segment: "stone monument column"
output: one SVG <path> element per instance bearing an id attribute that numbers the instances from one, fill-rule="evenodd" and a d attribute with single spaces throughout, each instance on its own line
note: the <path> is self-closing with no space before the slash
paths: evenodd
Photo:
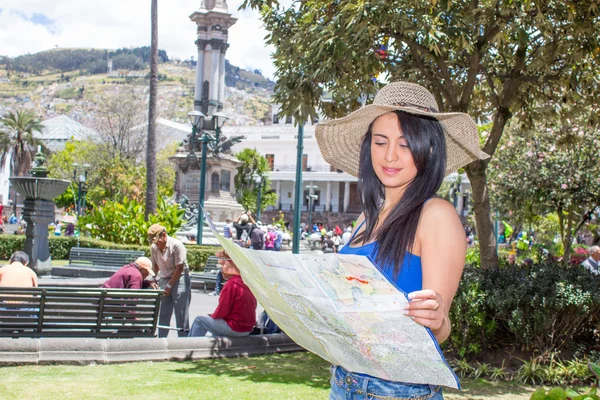
<path id="1" fill-rule="evenodd" d="M 190 15 L 190 19 L 197 24 L 197 37 L 196 44 L 198 48 L 198 59 L 196 75 L 196 86 L 194 98 L 194 108 L 208 116 L 222 110 L 224 102 L 225 68 L 225 55 L 228 44 L 228 29 L 238 20 L 229 13 L 227 4 L 225 0 L 203 0 L 199 9 Z"/>

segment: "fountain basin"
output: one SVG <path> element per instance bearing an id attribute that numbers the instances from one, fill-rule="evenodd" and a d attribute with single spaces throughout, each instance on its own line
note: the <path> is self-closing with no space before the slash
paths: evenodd
<path id="1" fill-rule="evenodd" d="M 9 178 L 12 184 L 19 193 L 27 199 L 42 200 L 46 200 L 51 201 L 63 193 L 67 189 L 71 182 L 68 180 L 34 177 L 26 176 L 28 177 L 13 177 Z"/>

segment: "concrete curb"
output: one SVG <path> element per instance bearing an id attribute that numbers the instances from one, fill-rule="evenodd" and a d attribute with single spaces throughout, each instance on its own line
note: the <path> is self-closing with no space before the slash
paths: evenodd
<path id="1" fill-rule="evenodd" d="M 177 338 L 102 339 L 84 338 L 62 338 L 20 339 L 0 338 L 0 365 L 45 364 L 88 364 L 92 363 L 103 364 L 148 361 L 172 361 L 193 360 L 209 358 L 222 358 L 269 354 L 279 352 L 288 352 L 305 350 L 284 334 L 271 334 L 269 335 L 256 335 L 240 338 L 213 337 Z"/>

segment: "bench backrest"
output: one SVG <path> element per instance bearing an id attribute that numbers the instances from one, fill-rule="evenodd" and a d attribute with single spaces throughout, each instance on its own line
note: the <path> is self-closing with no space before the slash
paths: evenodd
<path id="1" fill-rule="evenodd" d="M 147 290 L 72 288 L 41 287 L 35 288 L 20 288 L 0 287 L 0 337 L 85 337 L 108 338 L 155 337 L 160 302 L 162 298 L 162 290 Z"/>
<path id="2" fill-rule="evenodd" d="M 218 265 L 219 258 L 215 256 L 209 256 L 207 259 L 204 270 L 204 273 L 212 273 L 217 274 L 220 268 L 219 267 L 219 263 Z"/>
<path id="3" fill-rule="evenodd" d="M 139 257 L 144 256 L 144 252 L 140 251 L 116 250 L 112 250 L 92 248 L 85 248 L 73 247 L 70 252 L 69 261 L 69 265 L 82 265 L 103 266 L 119 268 L 134 261 Z"/>

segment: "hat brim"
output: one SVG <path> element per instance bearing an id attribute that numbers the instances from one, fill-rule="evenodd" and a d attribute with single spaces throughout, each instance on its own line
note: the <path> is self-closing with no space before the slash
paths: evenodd
<path id="1" fill-rule="evenodd" d="M 446 174 L 451 173 L 475 160 L 486 159 L 491 157 L 479 148 L 479 138 L 476 124 L 468 114 L 455 112 L 449 113 L 434 113 L 410 107 L 371 104 L 356 111 L 345 117 L 320 123 L 316 126 L 315 135 L 324 160 L 334 167 L 354 176 L 358 176 L 361 144 L 370 124 L 379 116 L 397 110 L 404 111 L 411 114 L 427 116 L 438 120 L 443 128 L 446 140 L 447 156 Z"/>

